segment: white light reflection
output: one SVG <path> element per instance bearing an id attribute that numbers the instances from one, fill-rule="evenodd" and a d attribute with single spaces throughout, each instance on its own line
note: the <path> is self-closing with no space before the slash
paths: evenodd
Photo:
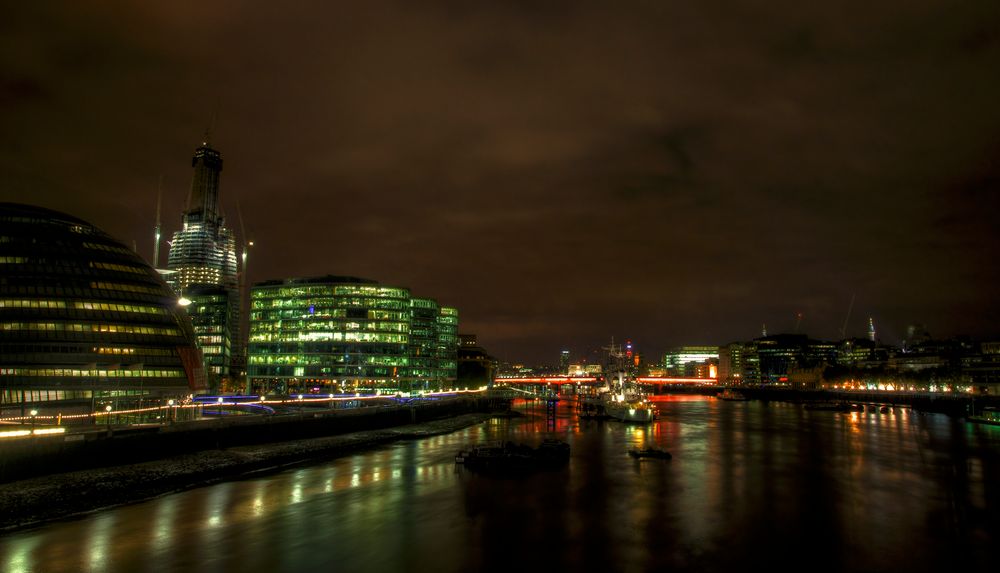
<path id="1" fill-rule="evenodd" d="M 208 516 L 206 520 L 206 524 L 209 528 L 214 529 L 225 525 L 225 517 L 226 507 L 230 493 L 231 483 L 222 483 L 214 487 L 207 503 Z"/>
<path id="2" fill-rule="evenodd" d="M 173 540 L 174 527 L 173 526 L 177 509 L 177 496 L 168 496 L 158 501 L 153 526 L 153 536 L 152 543 L 154 550 L 158 552 L 166 550 L 169 547 Z"/>
<path id="3" fill-rule="evenodd" d="M 254 517 L 260 517 L 264 514 L 265 506 L 265 499 L 266 487 L 264 481 L 256 481 L 254 491 L 254 496 L 252 504 L 252 513 Z"/>
<path id="4" fill-rule="evenodd" d="M 39 535 L 22 540 L 16 541 L 5 567 L 4 570 L 10 573 L 28 573 L 35 570 L 32 561 L 31 556 L 34 552 L 35 548 L 39 545 L 41 537 Z"/>
<path id="5" fill-rule="evenodd" d="M 87 570 L 94 571 L 99 571 L 106 570 L 108 566 L 108 546 L 110 538 L 110 533 L 114 523 L 116 514 L 110 513 L 101 513 L 96 516 L 90 529 L 90 538 L 88 544 L 90 550 L 88 554 L 88 562 Z"/>

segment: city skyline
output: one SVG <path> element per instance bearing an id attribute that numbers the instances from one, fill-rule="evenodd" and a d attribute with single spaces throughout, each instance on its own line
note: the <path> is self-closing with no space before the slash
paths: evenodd
<path id="1" fill-rule="evenodd" d="M 340 273 L 409 288 L 462 310 L 460 326 L 499 359 L 550 363 L 562 348 L 582 349 L 627 337 L 652 354 L 675 345 L 724 343 L 795 330 L 822 339 L 866 335 L 871 316 L 882 340 L 897 345 L 909 324 L 923 323 L 933 336 L 996 336 L 1000 310 L 993 294 L 1000 274 L 989 258 L 1000 246 L 996 216 L 1000 175 L 1000 81 L 992 71 L 1000 61 L 999 12 L 993 4 L 899 3 L 861 10 L 811 6 L 605 6 L 599 3 L 477 7 L 387 5 L 376 7 L 199 5 L 196 19 L 185 6 L 18 5 L 9 12 L 0 67 L 1 199 L 56 209 L 92 223 L 152 260 L 158 180 L 163 176 L 163 238 L 178 229 L 191 181 L 189 158 L 207 130 L 227 164 L 221 180 L 223 212 L 232 228 L 239 200 L 250 239 L 249 282 Z"/>

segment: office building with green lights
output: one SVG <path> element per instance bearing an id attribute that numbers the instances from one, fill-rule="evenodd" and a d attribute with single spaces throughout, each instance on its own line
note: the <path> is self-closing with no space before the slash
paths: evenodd
<path id="1" fill-rule="evenodd" d="M 238 326 L 234 322 L 238 319 L 233 312 L 233 291 L 220 286 L 198 284 L 190 286 L 184 291 L 184 296 L 189 302 L 186 308 L 196 335 L 196 341 L 203 354 L 206 372 L 212 380 L 219 380 L 229 372 L 232 358 L 232 343 Z"/>
<path id="2" fill-rule="evenodd" d="M 247 371 L 252 391 L 261 393 L 418 392 L 452 388 L 457 376 L 458 310 L 440 306 L 432 299 L 412 297 L 408 289 L 382 285 L 372 280 L 343 276 L 324 276 L 261 282 L 251 288 L 250 330 Z"/>

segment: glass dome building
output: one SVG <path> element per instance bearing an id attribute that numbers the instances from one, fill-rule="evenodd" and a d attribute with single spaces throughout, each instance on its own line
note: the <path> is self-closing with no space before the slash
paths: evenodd
<path id="1" fill-rule="evenodd" d="M 133 251 L 89 223 L 63 213 L 27 205 L 0 202 L 0 402 L 5 411 L 28 404 L 52 405 L 57 401 L 89 406 L 105 398 L 181 396 L 202 390 L 205 379 L 203 363 L 190 322 L 176 296 L 155 271 Z"/>

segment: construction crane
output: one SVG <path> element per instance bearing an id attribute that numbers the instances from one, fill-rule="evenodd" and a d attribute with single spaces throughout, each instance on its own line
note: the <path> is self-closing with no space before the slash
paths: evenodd
<path id="1" fill-rule="evenodd" d="M 238 217 L 240 225 L 240 231 L 242 247 L 241 251 L 241 268 L 239 274 L 239 282 L 240 310 L 239 314 L 240 318 L 238 327 L 239 331 L 239 350 L 243 367 L 247 367 L 245 361 L 248 354 L 249 318 L 249 295 L 248 291 L 249 285 L 247 277 L 248 251 L 255 243 L 247 237 L 240 201 L 237 197 L 236 204 Z M 248 376 L 245 391 L 250 394 L 250 384 Z"/>
<path id="2" fill-rule="evenodd" d="M 155 226 L 154 231 L 154 242 L 153 265 L 154 269 L 159 269 L 159 250 L 161 238 L 161 211 L 162 189 L 162 182 L 163 176 L 160 174 L 158 185 L 158 189 Z"/>
<path id="3" fill-rule="evenodd" d="M 855 302 L 856 292 L 852 296 L 844 323 L 840 331 L 842 340 L 847 338 L 846 333 L 848 325 L 853 308 Z"/>

